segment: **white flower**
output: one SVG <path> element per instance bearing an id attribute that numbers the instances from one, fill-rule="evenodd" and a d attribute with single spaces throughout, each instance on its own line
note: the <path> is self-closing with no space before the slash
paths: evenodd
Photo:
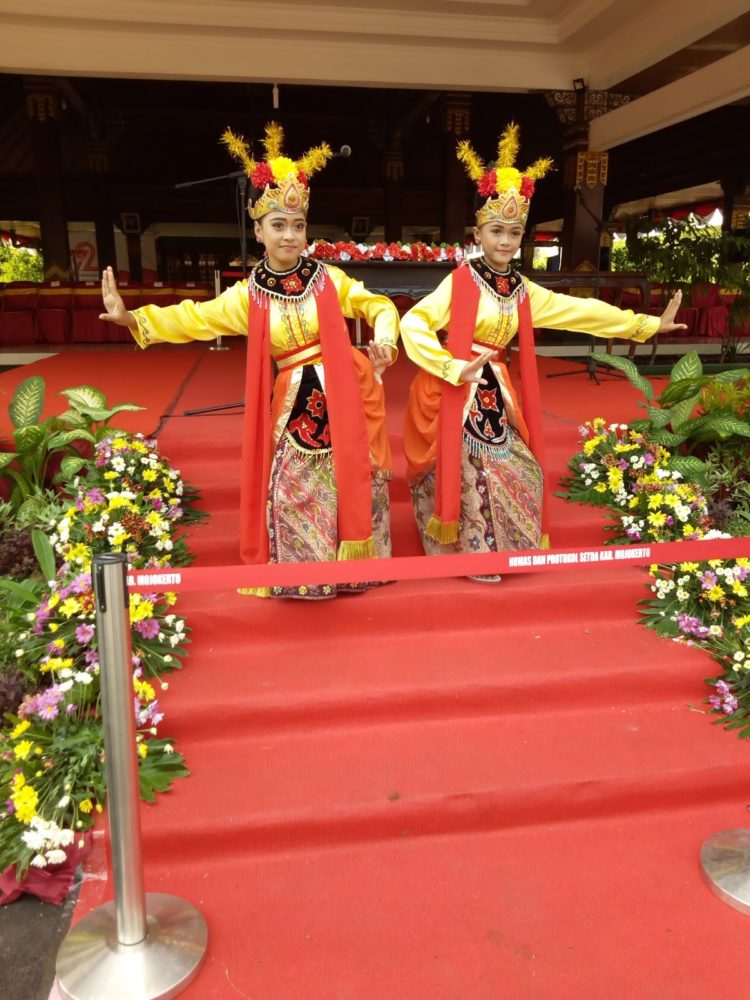
<path id="1" fill-rule="evenodd" d="M 47 862 L 44 856 L 38 853 L 30 862 L 32 866 L 39 868 L 46 868 Z"/>
<path id="2" fill-rule="evenodd" d="M 47 852 L 46 856 L 49 864 L 61 864 L 65 862 L 67 858 L 66 853 L 62 850 L 58 849 L 54 849 Z"/>
<path id="3" fill-rule="evenodd" d="M 70 796 L 66 794 L 59 800 L 58 804 L 58 808 L 66 808 L 70 801 Z"/>
<path id="4" fill-rule="evenodd" d="M 92 683 L 92 675 L 86 672 L 81 671 L 76 673 L 74 678 L 76 682 L 85 685 Z"/>
<path id="5" fill-rule="evenodd" d="M 733 654 L 733 660 L 737 662 L 742 662 L 745 658 L 745 653 L 738 651 Z"/>
<path id="6" fill-rule="evenodd" d="M 28 848 L 38 852 L 44 847 L 44 837 L 38 832 L 34 830 L 28 830 L 23 832 L 22 839 Z"/>
<path id="7" fill-rule="evenodd" d="M 73 687 L 74 681 L 71 679 L 69 679 L 60 684 L 59 685 L 59 689 L 64 692 L 68 691 Z"/>
<path id="8" fill-rule="evenodd" d="M 170 744 L 165 744 L 163 751 L 165 754 L 170 755 L 174 753 L 174 749 L 172 745 Z"/>
<path id="9" fill-rule="evenodd" d="M 164 691 L 168 690 L 169 686 L 169 682 L 163 681 L 165 682 L 161 682 L 160 688 Z"/>
<path id="10" fill-rule="evenodd" d="M 69 829 L 64 829 L 60 831 L 59 842 L 61 846 L 68 846 L 74 842 L 75 836 L 73 830 Z"/>

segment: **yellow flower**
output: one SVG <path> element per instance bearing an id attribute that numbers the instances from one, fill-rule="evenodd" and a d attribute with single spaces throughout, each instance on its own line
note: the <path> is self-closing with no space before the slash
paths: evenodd
<path id="1" fill-rule="evenodd" d="M 513 167 L 501 167 L 496 170 L 496 190 L 501 193 L 511 188 L 515 188 L 519 192 L 523 178 L 521 172 L 517 169 Z"/>
<path id="2" fill-rule="evenodd" d="M 715 602 L 723 601 L 725 596 L 723 590 L 720 586 L 716 585 L 707 591 L 705 595 L 708 600 Z"/>
<path id="3" fill-rule="evenodd" d="M 153 687 L 147 682 L 134 677 L 133 683 L 134 689 L 142 701 L 152 701 L 155 697 L 155 692 Z"/>
<path id="4" fill-rule="evenodd" d="M 143 474 L 144 481 L 148 482 L 152 482 L 156 480 L 157 476 L 156 470 L 152 469 L 147 469 Z"/>
<path id="5" fill-rule="evenodd" d="M 594 489 L 596 492 L 603 493 L 607 491 L 607 485 L 603 483 L 599 483 L 594 486 Z"/>
<path id="6" fill-rule="evenodd" d="M 284 181 L 290 174 L 296 175 L 298 172 L 293 161 L 289 158 L 284 156 L 279 156 L 273 158 L 268 161 L 269 166 L 277 183 Z"/>
<path id="7" fill-rule="evenodd" d="M 649 523 L 654 527 L 659 527 L 663 526 L 666 522 L 666 515 L 661 512 L 656 512 L 649 515 L 648 518 Z"/>
<path id="8" fill-rule="evenodd" d="M 110 511 L 122 508 L 134 509 L 134 505 L 130 499 L 121 495 L 117 495 L 110 498 L 109 501 L 108 507 Z"/>
<path id="9" fill-rule="evenodd" d="M 587 458 L 591 456 L 601 442 L 605 440 L 604 435 L 598 435 L 587 440 L 583 446 L 583 451 Z"/>
<path id="10" fill-rule="evenodd" d="M 748 592 L 747 588 L 743 585 L 741 581 L 735 580 L 732 585 L 734 593 L 741 597 L 748 597 Z"/>
<path id="11" fill-rule="evenodd" d="M 142 599 L 141 594 L 135 593 L 130 595 L 129 604 L 130 602 L 130 615 L 131 621 L 139 621 L 153 616 L 154 609 L 152 601 Z"/>
<path id="12" fill-rule="evenodd" d="M 14 747 L 14 756 L 16 760 L 23 760 L 27 759 L 33 748 L 34 744 L 29 740 L 23 740 Z"/>
<path id="13" fill-rule="evenodd" d="M 112 480 L 118 477 L 119 474 L 113 470 L 109 470 L 103 474 L 103 478 L 107 480 Z"/>
<path id="14" fill-rule="evenodd" d="M 610 467 L 608 471 L 608 481 L 610 489 L 616 493 L 623 483 L 623 475 L 621 470 L 616 467 Z"/>
<path id="15" fill-rule="evenodd" d="M 33 786 L 25 784 L 16 791 L 11 797 L 15 810 L 15 816 L 18 821 L 27 824 L 29 824 L 36 814 L 36 810 L 38 802 L 38 794 Z"/>
<path id="16" fill-rule="evenodd" d="M 733 624 L 738 628 L 743 628 L 750 623 L 750 615 L 745 615 L 737 618 L 733 620 Z"/>
<path id="17" fill-rule="evenodd" d="M 99 803 L 97 803 L 95 807 L 96 812 L 100 815 L 103 811 L 103 806 Z"/>
<path id="18" fill-rule="evenodd" d="M 92 812 L 93 804 L 90 799 L 86 798 L 79 803 L 79 811 L 85 814 Z"/>
<path id="19" fill-rule="evenodd" d="M 55 633 L 59 628 L 59 624 L 54 622 L 50 622 L 48 625 L 48 630 L 53 633 Z"/>
<path id="20" fill-rule="evenodd" d="M 654 493 L 649 497 L 648 502 L 648 509 L 654 509 L 659 507 L 663 501 L 664 497 L 661 493 Z"/>
<path id="21" fill-rule="evenodd" d="M 71 596 L 64 600 L 60 607 L 60 612 L 65 618 L 69 618 L 81 611 L 81 605 L 77 598 Z"/>
<path id="22" fill-rule="evenodd" d="M 122 450 L 128 448 L 129 443 L 124 437 L 118 437 L 113 440 L 112 445 L 113 450 Z"/>
<path id="23" fill-rule="evenodd" d="M 147 755 L 148 751 L 147 744 L 143 742 L 139 744 L 138 749 L 139 756 L 143 759 L 145 759 Z"/>
<path id="24" fill-rule="evenodd" d="M 680 570 L 684 572 L 697 572 L 699 568 L 699 564 L 694 562 L 685 562 L 680 564 Z"/>
<path id="25" fill-rule="evenodd" d="M 91 559 L 91 553 L 89 548 L 83 543 L 78 543 L 71 546 L 70 545 L 67 551 L 67 561 L 83 564 L 88 564 Z"/>
<path id="26" fill-rule="evenodd" d="M 128 533 L 122 529 L 117 530 L 111 538 L 111 541 L 114 546 L 120 546 L 130 537 Z"/>
<path id="27" fill-rule="evenodd" d="M 639 506 L 639 497 L 635 495 L 630 498 L 628 506 L 631 510 Z"/>
<path id="28" fill-rule="evenodd" d="M 177 594 L 173 592 L 165 592 L 164 596 L 168 605 L 169 606 L 173 606 L 177 601 Z"/>
<path id="29" fill-rule="evenodd" d="M 55 607 L 60 603 L 60 599 L 59 594 L 55 591 L 49 598 L 47 602 L 47 606 L 50 610 Z"/>
<path id="30" fill-rule="evenodd" d="M 29 728 L 30 728 L 30 724 L 27 720 L 23 720 L 11 731 L 10 736 L 11 739 L 17 739 L 21 735 Z"/>

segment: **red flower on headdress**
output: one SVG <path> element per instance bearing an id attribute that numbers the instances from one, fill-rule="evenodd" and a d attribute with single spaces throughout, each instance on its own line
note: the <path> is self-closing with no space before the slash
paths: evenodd
<path id="1" fill-rule="evenodd" d="M 497 184 L 496 170 L 490 170 L 484 174 L 477 184 L 477 187 L 480 195 L 484 197 L 488 197 L 496 192 Z"/>
<path id="2" fill-rule="evenodd" d="M 273 183 L 274 179 L 272 171 L 270 167 L 266 162 L 257 164 L 251 175 L 251 182 L 255 188 L 262 190 L 268 185 Z"/>
<path id="3" fill-rule="evenodd" d="M 534 181 L 530 178 L 524 175 L 520 189 L 520 194 L 524 199 L 528 200 L 533 196 L 535 189 Z"/>
<path id="4" fill-rule="evenodd" d="M 297 177 L 300 184 L 307 189 L 309 186 L 309 182 L 308 177 L 303 171 L 299 171 Z"/>

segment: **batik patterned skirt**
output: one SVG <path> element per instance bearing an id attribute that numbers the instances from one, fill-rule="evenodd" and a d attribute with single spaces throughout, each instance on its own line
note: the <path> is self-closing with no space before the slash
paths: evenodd
<path id="1" fill-rule="evenodd" d="M 313 366 L 306 366 L 284 431 L 274 453 L 270 482 L 267 517 L 269 537 L 269 561 L 273 563 L 332 561 L 336 559 L 339 542 L 337 518 L 337 491 L 325 393 Z M 391 556 L 389 486 L 390 472 L 385 469 L 372 469 L 372 534 L 378 559 Z M 312 585 L 295 587 L 272 587 L 270 596 L 309 599 L 327 599 L 342 593 L 360 592 L 378 584 L 374 583 Z"/>
<path id="2" fill-rule="evenodd" d="M 541 519 L 543 484 L 541 467 L 515 430 L 508 426 L 504 444 L 499 447 L 477 447 L 475 439 L 465 429 L 462 446 L 461 506 L 459 539 L 454 543 L 442 544 L 426 535 L 425 530 L 434 511 L 435 499 L 435 472 L 430 472 L 411 487 L 413 505 L 425 553 L 431 555 L 459 552 L 481 552 L 539 548 L 541 539 Z"/>

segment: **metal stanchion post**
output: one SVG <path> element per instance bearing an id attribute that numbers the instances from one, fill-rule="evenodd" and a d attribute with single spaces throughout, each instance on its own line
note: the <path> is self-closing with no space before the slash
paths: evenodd
<path id="1" fill-rule="evenodd" d="M 704 877 L 710 887 L 721 899 L 740 912 L 750 915 L 750 829 L 734 829 L 715 834 L 704 842 L 701 851 L 701 864 Z"/>
<path id="2" fill-rule="evenodd" d="M 230 350 L 228 346 L 223 344 L 222 335 L 218 334 L 215 341 L 209 348 L 210 351 L 223 351 Z M 218 270 L 214 270 L 214 281 L 215 297 L 219 297 L 221 293 L 221 272 Z"/>
<path id="3" fill-rule="evenodd" d="M 56 971 L 59 991 L 66 1000 L 166 1000 L 177 996 L 194 978 L 206 952 L 207 928 L 201 913 L 185 900 L 164 893 L 144 893 L 133 692 L 130 626 L 126 580 L 127 561 L 124 555 L 109 553 L 94 557 L 93 573 L 96 602 L 96 623 L 100 664 L 109 819 L 115 899 L 90 912 L 66 935 L 57 955 Z"/>

